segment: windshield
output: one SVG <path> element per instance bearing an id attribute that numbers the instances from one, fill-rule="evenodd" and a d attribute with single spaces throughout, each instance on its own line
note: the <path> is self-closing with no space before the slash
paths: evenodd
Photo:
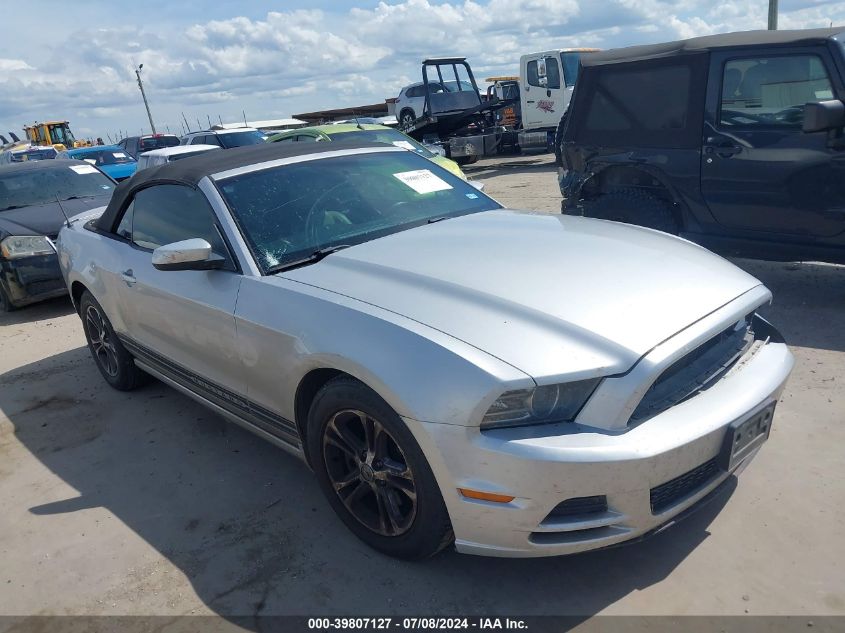
<path id="1" fill-rule="evenodd" d="M 462 180 L 415 153 L 390 151 L 319 159 L 257 171 L 225 179 L 218 185 L 263 272 L 270 273 L 313 254 L 316 250 L 341 245 L 355 245 L 425 224 L 431 220 L 457 216 L 500 208 L 497 203 Z"/>
<path id="2" fill-rule="evenodd" d="M 176 136 L 170 135 L 162 135 L 160 136 L 140 138 L 140 151 L 148 151 L 150 150 L 176 146 L 179 145 L 179 140 Z"/>
<path id="3" fill-rule="evenodd" d="M 75 140 L 69 128 L 63 124 L 58 126 L 54 126 L 50 128 L 51 143 L 56 144 L 63 144 L 67 147 L 72 147 Z"/>
<path id="4" fill-rule="evenodd" d="M 568 88 L 574 86 L 578 76 L 580 65 L 581 53 L 577 52 L 566 52 L 561 54 L 561 59 L 564 75 L 565 84 Z"/>
<path id="5" fill-rule="evenodd" d="M 196 151 L 173 154 L 167 157 L 167 161 L 171 162 L 194 156 L 205 153 L 209 151 L 216 151 L 223 148 L 203 148 Z"/>
<path id="6" fill-rule="evenodd" d="M 114 188 L 114 182 L 90 165 L 84 164 L 65 165 L 61 168 L 52 168 L 6 171 L 0 172 L 0 211 L 16 208 L 55 202 L 57 195 L 60 200 L 105 195 L 110 195 Z"/>
<path id="7" fill-rule="evenodd" d="M 357 130 L 334 134 L 339 140 L 350 141 L 357 140 L 390 144 L 408 150 L 413 151 L 427 158 L 433 158 L 435 154 L 410 137 L 394 129 L 388 128 L 382 130 Z"/>
<path id="8" fill-rule="evenodd" d="M 33 149 L 16 152 L 12 152 L 11 159 L 12 162 L 19 162 L 52 159 L 56 158 L 57 154 L 56 150 L 53 148 L 47 148 L 43 149 Z"/>
<path id="9" fill-rule="evenodd" d="M 99 150 L 76 153 L 68 157 L 83 161 L 99 166 L 104 165 L 131 163 L 136 161 L 125 152 L 119 149 L 109 149 L 107 150 Z"/>
<path id="10" fill-rule="evenodd" d="M 259 132 L 254 130 L 252 131 L 236 132 L 223 134 L 219 134 L 218 138 L 226 148 L 230 148 L 243 146 L 264 143 L 264 136 Z"/>

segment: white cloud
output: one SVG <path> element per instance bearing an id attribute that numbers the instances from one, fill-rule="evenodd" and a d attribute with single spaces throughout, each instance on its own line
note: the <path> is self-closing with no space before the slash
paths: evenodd
<path id="1" fill-rule="evenodd" d="M 30 49 L 25 34 L 8 33 L 5 42 L 16 58 L 0 58 L 0 127 L 19 128 L 23 121 L 53 117 L 76 117 L 71 124 L 104 132 L 110 129 L 139 129 L 147 120 L 133 71 L 143 61 L 142 75 L 156 123 L 178 129 L 182 111 L 189 118 L 239 120 L 244 109 L 253 120 L 317 109 L 373 103 L 396 94 L 401 86 L 418 79 L 420 63 L 425 56 L 466 55 L 480 80 L 489 74 L 515 74 L 520 55 L 535 50 L 572 46 L 614 47 L 766 26 L 766 3 L 760 0 L 605 0 L 398 0 L 358 9 L 337 3 L 332 10 L 279 9 L 276 1 L 263 13 L 256 11 L 256 2 L 242 5 L 249 16 L 223 16 L 220 9 L 196 13 L 194 20 L 176 19 L 151 22 L 143 16 L 156 10 L 154 5 L 127 18 L 133 9 L 93 0 L 76 10 L 73 5 L 55 7 L 54 18 L 67 27 Z M 786 29 L 845 23 L 845 3 L 828 0 L 783 0 L 779 25 Z M 213 13 L 213 19 L 200 19 L 202 13 Z M 166 0 L 146 0 L 153 5 Z"/>

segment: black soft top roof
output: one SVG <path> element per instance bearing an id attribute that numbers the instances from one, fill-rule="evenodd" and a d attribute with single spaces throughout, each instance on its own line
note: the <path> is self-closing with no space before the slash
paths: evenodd
<path id="1" fill-rule="evenodd" d="M 844 26 L 830 28 L 795 30 L 766 30 L 746 31 L 698 37 L 690 39 L 670 42 L 621 48 L 585 54 L 580 61 L 584 67 L 686 54 L 703 53 L 716 49 L 766 45 L 804 45 L 819 44 L 845 31 Z"/>
<path id="2" fill-rule="evenodd" d="M 385 150 L 394 149 L 390 144 L 362 141 L 344 141 L 340 140 L 329 143 L 283 143 L 273 142 L 216 151 L 210 151 L 162 165 L 148 168 L 139 171 L 132 177 L 118 184 L 106 209 L 97 222 L 97 227 L 103 231 L 113 232 L 115 222 L 120 211 L 136 191 L 154 184 L 181 184 L 194 187 L 204 178 L 211 175 L 245 166 L 291 157 L 331 152 L 347 149 L 380 148 Z"/>

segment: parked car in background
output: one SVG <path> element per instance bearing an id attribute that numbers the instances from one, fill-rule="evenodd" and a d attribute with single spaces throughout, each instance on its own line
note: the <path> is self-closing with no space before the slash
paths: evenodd
<path id="1" fill-rule="evenodd" d="M 284 143 L 326 141 L 336 140 L 387 143 L 420 154 L 463 179 L 467 179 L 459 165 L 441 154 L 432 151 L 414 139 L 393 128 L 378 124 L 350 124 L 333 124 L 309 127 L 286 131 L 269 137 L 266 142 L 280 142 Z"/>
<path id="2" fill-rule="evenodd" d="M 241 128 L 214 130 L 208 130 L 192 132 L 182 137 L 180 141 L 181 145 L 193 145 L 197 144 L 216 145 L 225 149 L 236 147 L 259 144 L 264 142 L 267 137 L 264 133 L 254 128 L 245 127 Z"/>
<path id="3" fill-rule="evenodd" d="M 57 159 L 67 159 L 82 160 L 96 166 L 116 181 L 120 182 L 132 176 L 137 168 L 137 161 L 130 156 L 126 150 L 117 145 L 95 145 L 95 146 L 65 150 L 59 153 Z"/>
<path id="4" fill-rule="evenodd" d="M 223 149 L 218 145 L 206 145 L 195 144 L 191 145 L 182 145 L 156 150 L 152 150 L 141 155 L 138 160 L 138 171 L 151 167 L 198 155 L 209 151 Z"/>
<path id="5" fill-rule="evenodd" d="M 154 135 L 147 135 L 128 137 L 121 140 L 117 144 L 131 156 L 137 160 L 140 155 L 148 151 L 179 145 L 179 139 L 176 135 L 168 134 L 156 134 Z"/>
<path id="6" fill-rule="evenodd" d="M 5 311 L 67 293 L 58 264 L 54 242 L 65 219 L 62 209 L 70 216 L 92 208 L 104 206 L 111 196 L 116 183 L 89 163 L 73 160 L 25 161 L 0 167 L 0 310 Z"/>
<path id="7" fill-rule="evenodd" d="M 664 233 L 597 220 L 510 211 L 421 155 L 383 143 L 277 143 L 213 153 L 136 174 L 102 209 L 83 214 L 59 233 L 59 259 L 95 362 L 106 382 L 118 390 L 132 390 L 148 372 L 308 462 L 336 515 L 362 540 L 385 554 L 407 558 L 430 556 L 455 541 L 458 551 L 496 556 L 537 556 L 573 553 L 617 544 L 657 530 L 703 500 L 747 465 L 770 434 L 773 411 L 794 362 L 780 335 L 755 312 L 772 298 L 761 282 L 706 250 Z"/>
<path id="8" fill-rule="evenodd" d="M 560 181 L 564 213 L 615 220 L 678 234 L 721 252 L 782 260 L 820 260 L 845 263 L 845 50 L 845 29 L 741 32 L 595 53 L 585 57 L 563 136 Z"/>
<path id="9" fill-rule="evenodd" d="M 54 159 L 57 155 L 56 149 L 51 146 L 35 146 L 27 145 L 14 147 L 0 152 L 0 165 L 29 161 L 36 161 Z"/>

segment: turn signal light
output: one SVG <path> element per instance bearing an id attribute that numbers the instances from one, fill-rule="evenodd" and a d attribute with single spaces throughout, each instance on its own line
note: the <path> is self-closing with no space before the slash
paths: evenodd
<path id="1" fill-rule="evenodd" d="M 498 503 L 508 503 L 514 500 L 515 496 L 504 495 L 468 489 L 460 488 L 458 489 L 462 496 L 468 498 L 481 500 Z"/>

